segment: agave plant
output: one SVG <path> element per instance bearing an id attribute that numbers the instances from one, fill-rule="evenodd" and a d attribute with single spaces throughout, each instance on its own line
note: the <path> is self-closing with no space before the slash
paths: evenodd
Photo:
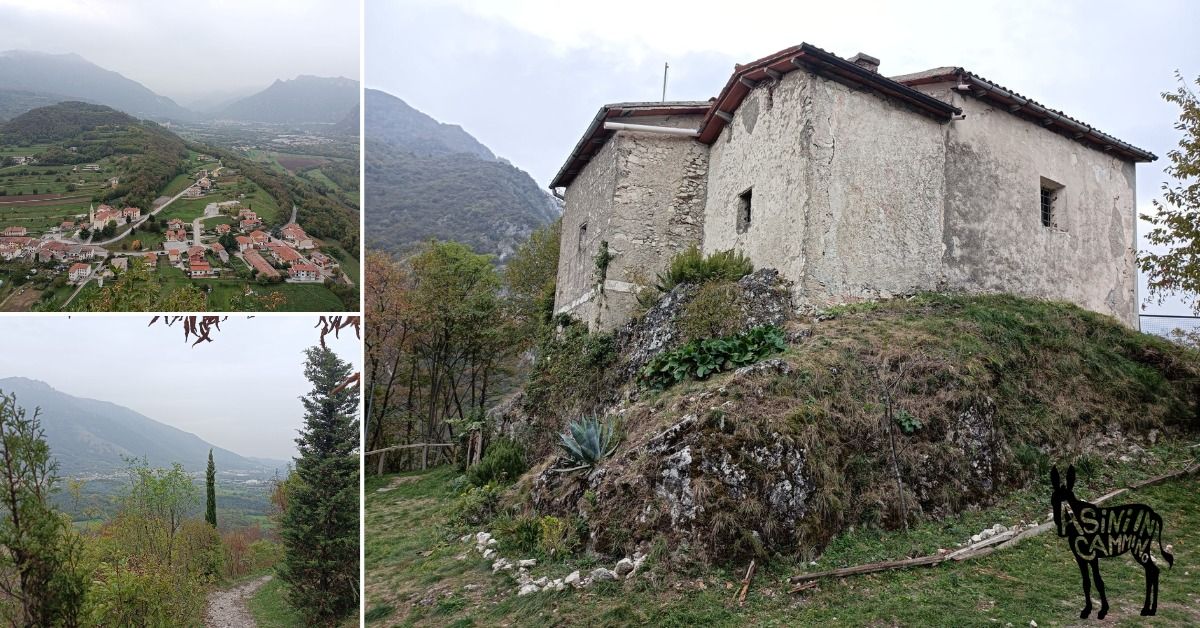
<path id="1" fill-rule="evenodd" d="M 563 472 L 593 467 L 599 462 L 613 453 L 621 439 L 615 421 L 602 421 L 593 416 L 579 419 L 570 422 L 566 433 L 560 435 L 559 446 L 573 466 Z"/>

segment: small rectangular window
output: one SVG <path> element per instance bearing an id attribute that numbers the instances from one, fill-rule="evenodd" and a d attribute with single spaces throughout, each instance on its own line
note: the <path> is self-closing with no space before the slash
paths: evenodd
<path id="1" fill-rule="evenodd" d="M 1040 216 L 1042 227 L 1056 227 L 1056 211 L 1058 208 L 1058 202 L 1063 186 L 1051 180 L 1042 177 L 1040 184 Z"/>
<path id="2" fill-rule="evenodd" d="M 588 226 L 586 222 L 583 222 L 579 227 L 577 246 L 577 252 L 583 251 L 587 238 L 587 230 Z"/>
<path id="3" fill-rule="evenodd" d="M 736 232 L 740 234 L 746 232 L 751 224 L 752 214 L 752 188 L 749 188 L 739 195 L 738 200 Z"/>

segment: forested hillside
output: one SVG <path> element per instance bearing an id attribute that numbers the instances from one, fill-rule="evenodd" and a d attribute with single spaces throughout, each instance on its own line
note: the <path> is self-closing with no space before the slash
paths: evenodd
<path id="1" fill-rule="evenodd" d="M 116 156 L 129 162 L 123 170 L 129 174 L 121 179 L 116 187 L 103 192 L 97 200 L 102 203 L 120 199 L 125 204 L 148 209 L 169 181 L 182 172 L 188 154 L 184 141 L 154 122 L 144 122 L 106 106 L 73 101 L 68 101 L 28 111 L 0 126 L 0 145 L 23 146 L 48 145 L 37 152 L 38 163 L 46 165 L 64 165 L 93 163 L 105 157 Z"/>
<path id="2" fill-rule="evenodd" d="M 560 204 L 525 172 L 502 160 L 458 126 L 442 124 L 391 95 L 367 89 L 366 108 L 366 160 L 367 246 L 395 253 L 408 253 L 417 245 L 432 238 L 457 241 L 471 246 L 475 251 L 506 260 L 534 230 L 555 220 L 561 212 Z"/>

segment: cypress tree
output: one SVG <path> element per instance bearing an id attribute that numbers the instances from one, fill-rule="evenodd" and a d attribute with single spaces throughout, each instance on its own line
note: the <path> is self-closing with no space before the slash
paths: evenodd
<path id="1" fill-rule="evenodd" d="M 213 528 L 217 527 L 215 485 L 215 466 L 212 449 L 210 449 L 206 474 L 206 484 L 207 494 L 205 519 Z"/>
<path id="2" fill-rule="evenodd" d="M 352 374 L 352 367 L 325 346 L 306 349 L 305 375 L 312 385 L 311 392 L 300 398 L 305 408 L 305 424 L 296 441 L 299 451 L 292 476 L 288 481 L 288 501 L 280 524 L 285 555 L 278 572 L 282 580 L 289 584 L 289 602 L 304 615 L 308 625 L 331 625 L 358 609 L 359 587 L 359 464 L 357 452 L 359 440 L 358 417 L 359 390 L 355 387 L 332 392 Z"/>

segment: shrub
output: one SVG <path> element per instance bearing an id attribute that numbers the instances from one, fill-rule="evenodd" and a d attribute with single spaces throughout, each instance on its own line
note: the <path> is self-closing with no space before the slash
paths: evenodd
<path id="1" fill-rule="evenodd" d="M 612 454 L 621 439 L 614 420 L 602 421 L 595 417 L 588 417 L 571 422 L 566 433 L 560 435 L 559 446 L 569 461 L 576 466 L 568 470 L 573 470 L 592 467 L 600 461 Z"/>
<path id="2" fill-rule="evenodd" d="M 540 530 L 538 544 L 539 551 L 544 555 L 550 557 L 560 557 L 570 554 L 578 543 L 578 537 L 575 529 L 562 519 L 552 516 L 542 516 L 539 522 Z"/>
<path id="3" fill-rule="evenodd" d="M 753 266 L 749 259 L 740 253 L 732 250 L 720 251 L 705 257 L 695 244 L 673 257 L 666 274 L 659 274 L 657 288 L 662 292 L 668 292 L 679 284 L 698 284 L 711 280 L 719 280 L 734 281 L 754 271 Z"/>
<path id="4" fill-rule="evenodd" d="M 538 549 L 541 536 L 541 524 L 539 518 L 534 515 L 526 514 L 498 518 L 492 523 L 492 527 L 502 552 L 506 553 L 511 552 L 526 554 L 533 552 Z"/>
<path id="5" fill-rule="evenodd" d="M 738 331 L 742 317 L 742 312 L 737 302 L 739 294 L 735 285 L 728 281 L 708 281 L 703 284 L 681 311 L 676 324 L 684 340 L 694 340 L 731 335 Z"/>
<path id="6" fill-rule="evenodd" d="M 491 445 L 479 463 L 468 469 L 466 473 L 468 481 L 475 486 L 482 486 L 490 483 L 507 484 L 516 480 L 527 468 L 524 458 L 524 453 L 521 447 L 516 441 L 506 438 L 499 438 Z"/>
<path id="7" fill-rule="evenodd" d="M 476 526 L 491 520 L 498 512 L 500 496 L 503 492 L 503 488 L 493 483 L 477 487 L 471 487 L 458 498 L 454 505 L 451 516 L 451 520 L 459 524 L 469 526 Z"/>
<path id="8" fill-rule="evenodd" d="M 772 325 L 756 327 L 748 331 L 731 336 L 691 341 L 674 350 L 657 355 L 649 361 L 638 375 L 643 386 L 661 390 L 690 377 L 703 380 L 713 374 L 751 364 L 769 355 L 783 350 L 786 346 L 782 330 Z"/>

